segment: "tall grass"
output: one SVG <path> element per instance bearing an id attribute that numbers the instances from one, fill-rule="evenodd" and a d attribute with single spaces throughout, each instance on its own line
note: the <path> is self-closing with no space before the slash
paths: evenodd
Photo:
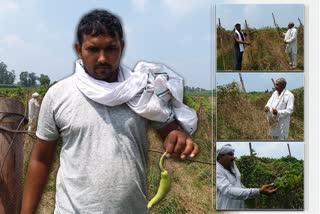
<path id="1" fill-rule="evenodd" d="M 251 139 L 260 140 L 271 139 L 269 127 L 264 112 L 264 107 L 271 96 L 273 92 L 259 92 L 246 94 L 240 91 L 236 83 L 234 82 L 226 86 L 218 88 L 217 111 L 217 138 L 221 140 L 228 139 Z M 292 92 L 295 96 L 295 104 L 294 112 L 291 116 L 289 135 L 289 140 L 304 140 L 303 113 L 303 88 L 292 90 Z"/>
<path id="2" fill-rule="evenodd" d="M 266 27 L 268 28 L 256 29 L 249 29 L 248 34 L 250 39 L 251 45 L 247 45 L 243 57 L 243 63 L 242 70 L 290 70 L 290 67 L 288 63 L 288 58 L 285 52 L 284 36 L 280 35 L 286 30 L 281 28 L 279 33 L 276 28 Z M 225 29 L 217 30 L 217 70 L 233 70 L 233 47 L 234 43 L 232 31 L 226 31 Z M 304 35 L 303 28 L 299 26 L 298 31 L 298 42 L 297 65 L 297 70 L 304 70 Z M 223 65 L 224 62 L 225 68 Z"/>

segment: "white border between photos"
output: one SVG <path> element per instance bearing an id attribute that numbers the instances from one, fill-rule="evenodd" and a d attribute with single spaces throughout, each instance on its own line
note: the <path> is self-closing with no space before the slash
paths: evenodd
<path id="1" fill-rule="evenodd" d="M 297 4 L 305 4 L 305 47 L 304 49 L 305 53 L 304 60 L 305 98 L 304 102 L 305 106 L 304 114 L 305 116 L 305 127 L 304 125 L 305 133 L 305 163 L 304 167 L 305 173 L 305 192 L 304 190 L 305 198 L 304 197 L 305 203 L 304 211 L 249 211 L 250 214 L 275 213 L 281 213 L 285 212 L 294 213 L 312 213 L 316 214 L 320 213 L 319 204 L 320 199 L 319 197 L 320 187 L 319 189 L 320 170 L 319 153 L 320 155 L 319 144 L 319 128 L 320 130 L 319 124 L 320 118 L 319 111 L 320 107 L 319 102 L 320 92 L 319 87 L 320 81 L 319 54 L 320 44 L 319 46 L 320 30 L 319 14 L 320 10 L 318 0 L 284 0 L 280 1 L 272 0 L 267 1 L 249 0 L 241 1 L 236 0 L 224 2 L 225 3 L 254 4 L 278 4 L 276 3 L 284 4 L 288 4 L 292 3 Z M 230 211 L 222 213 L 248 213 L 248 211 Z M 220 3 L 214 0 L 212 0 L 214 4 Z M 215 58 L 215 53 L 213 55 Z"/>

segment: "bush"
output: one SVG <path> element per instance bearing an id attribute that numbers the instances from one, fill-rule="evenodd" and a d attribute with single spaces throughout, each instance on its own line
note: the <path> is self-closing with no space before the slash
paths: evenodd
<path id="1" fill-rule="evenodd" d="M 241 173 L 242 184 L 249 188 L 258 188 L 265 184 L 274 183 L 274 186 L 278 188 L 277 192 L 271 196 L 262 195 L 260 198 L 246 201 L 246 205 L 250 208 L 275 209 L 303 209 L 304 205 L 304 162 L 293 157 L 284 157 L 279 159 L 267 158 L 261 158 L 254 156 L 243 156 L 237 160 L 237 165 Z"/>

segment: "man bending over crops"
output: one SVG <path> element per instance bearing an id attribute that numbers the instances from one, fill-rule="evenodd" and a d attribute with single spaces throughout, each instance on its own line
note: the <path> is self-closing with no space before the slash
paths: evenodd
<path id="1" fill-rule="evenodd" d="M 226 144 L 219 149 L 217 149 L 216 175 L 217 195 L 217 199 L 216 208 L 219 210 L 233 210 L 244 209 L 245 205 L 244 200 L 252 198 L 257 197 L 261 194 L 269 195 L 277 191 L 277 189 L 274 189 L 272 184 L 263 185 L 261 188 L 246 188 L 241 182 L 241 175 L 235 163 L 234 150 L 230 144 Z"/>
<path id="2" fill-rule="evenodd" d="M 285 36 L 284 41 L 286 45 L 286 47 L 285 52 L 288 54 L 289 64 L 292 69 L 295 69 L 297 65 L 297 30 L 298 29 L 294 28 L 294 23 L 292 22 L 291 21 L 288 25 L 288 31 L 283 35 Z"/>
<path id="3" fill-rule="evenodd" d="M 274 86 L 276 90 L 275 90 L 265 106 L 265 111 L 267 114 L 267 118 L 271 129 L 272 139 L 280 140 L 284 140 L 288 139 L 290 120 L 290 116 L 293 112 L 294 106 L 294 95 L 290 91 L 286 89 L 287 81 L 283 78 L 278 78 L 275 83 Z"/>
<path id="4" fill-rule="evenodd" d="M 34 213 L 37 207 L 54 159 L 58 139 L 62 137 L 62 145 L 60 155 L 60 164 L 56 181 L 55 213 L 147 213 L 146 180 L 147 138 L 147 128 L 151 126 L 157 128 L 159 134 L 164 140 L 164 147 L 169 156 L 177 156 L 182 159 L 194 157 L 198 152 L 198 147 L 190 136 L 196 128 L 197 119 L 194 111 L 181 103 L 182 91 L 174 87 L 167 89 L 164 85 L 173 85 L 170 81 L 174 75 L 174 85 L 182 83 L 181 79 L 165 66 L 151 63 L 138 63 L 134 73 L 120 63 L 125 44 L 121 24 L 119 18 L 105 10 L 94 10 L 85 15 L 80 21 L 77 30 L 77 40 L 74 46 L 79 57 L 75 64 L 75 73 L 51 87 L 44 98 L 40 112 L 38 127 L 36 134 L 39 139 L 33 150 L 27 173 L 21 213 L 25 214 Z"/>
<path id="5" fill-rule="evenodd" d="M 242 68 L 242 61 L 243 55 L 245 48 L 245 44 L 250 46 L 250 42 L 246 42 L 245 39 L 245 35 L 241 30 L 241 26 L 238 22 L 235 26 L 235 31 L 233 36 L 234 38 L 234 70 L 241 70 Z"/>

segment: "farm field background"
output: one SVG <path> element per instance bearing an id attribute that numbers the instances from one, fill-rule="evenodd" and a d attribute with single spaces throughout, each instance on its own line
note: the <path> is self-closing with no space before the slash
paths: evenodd
<path id="1" fill-rule="evenodd" d="M 165 168 L 167 169 L 172 180 L 172 186 L 170 191 L 164 200 L 152 208 L 150 213 L 206 213 L 212 212 L 214 204 L 213 195 L 214 184 L 212 182 L 212 176 L 215 171 L 214 164 L 213 166 L 211 156 L 213 149 L 211 140 L 214 137 L 211 131 L 212 122 L 211 118 L 214 117 L 215 108 L 212 101 L 211 92 L 199 89 L 190 88 L 185 92 L 184 102 L 197 111 L 199 121 L 198 124 L 198 129 L 193 136 L 194 141 L 200 146 L 200 153 L 195 159 L 197 162 L 173 160 L 174 159 L 165 159 Z M 150 129 L 148 132 L 148 143 L 149 147 L 148 158 L 147 181 L 148 197 L 149 201 L 155 194 L 158 188 L 160 177 L 160 171 L 158 165 L 159 159 L 163 151 L 162 144 L 155 131 Z M 60 143 L 56 152 L 55 161 L 53 166 L 37 213 L 52 213 L 54 208 L 55 186 L 55 179 L 57 171 L 59 167 L 59 151 L 61 146 Z M 16 98 L 26 104 L 33 92 L 37 91 L 41 96 L 45 95 L 47 89 L 41 86 L 36 88 L 10 87 L 1 86 L 0 89 L 0 96 L 4 96 Z M 24 170 L 23 174 L 25 176 L 33 145 L 36 141 L 29 136 L 25 136 L 24 151 Z"/>
<path id="2" fill-rule="evenodd" d="M 281 34 L 286 32 L 287 28 L 274 28 L 268 27 L 264 28 L 258 29 L 250 28 L 242 30 L 247 33 L 247 38 L 252 44 L 247 45 L 243 56 L 242 70 L 277 71 L 282 70 L 291 70 L 291 69 L 288 63 L 288 57 L 285 51 L 284 36 Z M 217 27 L 217 71 L 227 71 L 233 70 L 233 55 L 234 57 L 233 48 L 234 44 L 233 31 L 227 30 L 222 27 Z M 294 70 L 304 70 L 304 30 L 303 26 L 297 27 L 298 35 L 297 68 Z"/>
<path id="3" fill-rule="evenodd" d="M 268 100 L 272 96 L 272 91 L 260 92 L 253 92 L 245 93 L 239 89 L 237 82 L 233 82 L 224 86 L 218 86 L 217 93 L 217 140 L 238 139 L 251 139 L 262 140 L 271 139 L 270 131 L 265 114 L 263 110 Z M 290 118 L 289 140 L 298 140 L 303 141 L 304 137 L 304 87 L 300 87 L 290 91 L 295 95 L 294 104 L 294 111 Z"/>

